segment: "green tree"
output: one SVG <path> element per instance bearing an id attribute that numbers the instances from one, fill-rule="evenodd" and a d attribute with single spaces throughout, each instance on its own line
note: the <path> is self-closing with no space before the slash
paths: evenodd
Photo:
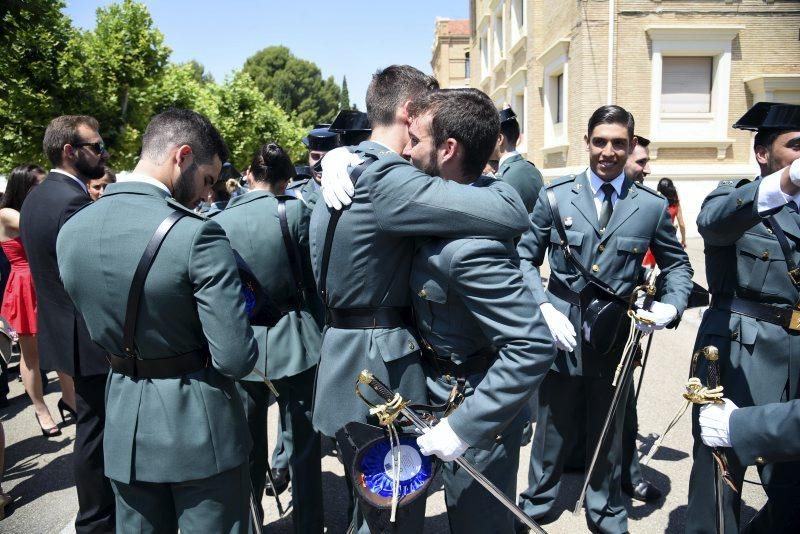
<path id="1" fill-rule="evenodd" d="M 346 110 L 351 109 L 351 104 L 347 85 L 346 76 L 343 76 L 340 97 L 339 110 Z"/>
<path id="2" fill-rule="evenodd" d="M 65 94 L 59 69 L 60 55 L 74 33 L 68 18 L 62 14 L 63 2 L 59 0 L 11 0 L 0 3 L 0 172 L 5 173 L 18 164 L 29 162 L 46 163 L 41 144 L 46 125 L 63 107 L 63 98 Z"/>
<path id="3" fill-rule="evenodd" d="M 281 46 L 267 47 L 245 60 L 243 71 L 249 75 L 266 98 L 273 101 L 283 109 L 297 117 L 301 124 L 309 128 L 317 123 L 332 120 L 339 108 L 340 90 L 333 78 L 323 79 L 320 69 L 312 62 L 298 58 L 291 53 L 288 48 Z"/>
<path id="4" fill-rule="evenodd" d="M 210 73 L 206 72 L 205 68 L 202 64 L 195 60 L 191 60 L 183 64 L 185 65 L 189 65 L 194 73 L 194 77 L 198 82 L 203 83 L 213 82 L 214 80 L 213 76 Z"/>

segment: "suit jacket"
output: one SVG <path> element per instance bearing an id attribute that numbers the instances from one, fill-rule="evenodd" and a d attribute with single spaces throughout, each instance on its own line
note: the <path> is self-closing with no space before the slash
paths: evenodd
<path id="1" fill-rule="evenodd" d="M 580 308 L 557 297 L 543 287 L 539 270 L 547 253 L 552 277 L 557 278 L 576 293 L 587 283 L 573 266 L 569 264 L 561 248 L 547 196 L 547 189 L 555 193 L 568 241 L 574 255 L 593 275 L 607 283 L 619 295 L 629 295 L 640 281 L 642 272 L 641 262 L 647 249 L 651 248 L 664 278 L 663 290 L 659 301 L 674 305 L 680 316 L 685 308 L 692 286 L 692 271 L 687 254 L 680 244 L 668 213 L 666 199 L 645 186 L 637 184 L 626 178 L 606 229 L 601 232 L 587 172 L 561 177 L 542 190 L 530 218 L 530 229 L 522 238 L 518 246 L 524 273 L 538 303 L 550 302 L 558 310 L 569 317 L 578 336 L 582 340 L 582 321 Z M 587 344 L 579 342 L 573 353 L 559 351 L 552 369 L 574 376 L 612 376 L 619 359 L 614 355 L 599 356 Z"/>
<path id="2" fill-rule="evenodd" d="M 410 307 L 409 278 L 416 236 L 513 238 L 526 228 L 526 213 L 519 197 L 509 185 L 496 181 L 484 188 L 470 187 L 428 176 L 415 168 L 399 155 L 376 143 L 367 140 L 357 147 L 356 152 L 370 154 L 377 158 L 361 175 L 356 183 L 353 203 L 342 214 L 333 241 L 327 284 L 331 308 Z M 314 424 L 323 434 L 331 436 L 348 421 L 367 421 L 369 407 L 353 394 L 352 388 L 360 370 L 368 369 L 391 387 L 398 388 L 403 396 L 417 402 L 426 401 L 427 389 L 419 358 L 419 347 L 413 331 L 407 328 L 349 330 L 325 327 L 316 390 Z M 312 214 L 310 236 L 312 267 L 319 288 L 322 254 L 330 213 L 324 202 L 318 202 Z"/>
<path id="3" fill-rule="evenodd" d="M 28 258 L 37 296 L 38 316 L 38 342 L 40 357 L 40 366 L 44 369 L 61 371 L 73 376 L 87 376 L 107 373 L 109 366 L 104 352 L 90 338 L 83 319 L 65 290 L 60 278 L 56 254 L 56 240 L 61 228 L 70 216 L 91 201 L 90 197 L 72 178 L 60 173 L 51 172 L 41 184 L 31 190 L 22 206 L 20 220 L 20 235 Z M 83 244 L 85 236 L 80 236 L 77 241 Z"/>
<path id="4" fill-rule="evenodd" d="M 761 406 L 740 408 L 732 413 L 730 421 L 730 434 L 733 451 L 740 462 L 744 465 L 794 461 L 800 460 L 800 399 L 782 403 L 772 403 Z"/>
<path id="5" fill-rule="evenodd" d="M 505 159 L 499 167 L 496 176 L 499 179 L 511 185 L 519 194 L 522 199 L 526 209 L 530 213 L 532 211 L 540 191 L 543 186 L 543 179 L 541 174 L 533 164 L 526 160 L 519 154 L 515 154 Z"/>
<path id="6" fill-rule="evenodd" d="M 549 331 L 530 290 L 525 284 L 519 265 L 519 258 L 510 240 L 504 242 L 484 239 L 433 239 L 421 247 L 414 259 L 411 275 L 415 316 L 420 334 L 441 358 L 448 358 L 457 364 L 465 363 L 469 357 L 482 349 L 493 348 L 497 350 L 497 357 L 486 372 L 468 377 L 464 402 L 447 417 L 455 433 L 472 446 L 489 450 L 496 442 L 496 438 L 527 403 L 527 399 L 535 392 L 553 361 L 555 352 Z"/>
<path id="7" fill-rule="evenodd" d="M 278 197 L 266 191 L 254 190 L 231 200 L 225 209 L 214 216 L 214 220 L 225 230 L 233 248 L 241 255 L 274 303 L 283 310 L 289 310 L 273 328 L 253 327 L 259 346 L 259 360 L 256 366 L 272 380 L 296 375 L 316 365 L 319 359 L 323 315 L 321 302 L 317 293 L 311 269 L 308 248 L 308 226 L 311 212 L 301 200 L 287 196 L 280 197 L 286 202 L 286 212 L 290 235 L 300 252 L 303 271 L 294 275 L 303 278 L 306 291 L 304 305 L 298 306 L 296 288 L 278 217 Z M 254 373 L 247 380 L 260 381 L 264 380 Z"/>
<path id="8" fill-rule="evenodd" d="M 706 273 L 712 298 L 733 295 L 779 307 L 792 308 L 800 296 L 790 280 L 784 255 L 776 237 L 764 224 L 764 220 L 758 212 L 757 201 L 760 180 L 736 182 L 725 180 L 705 199 L 697 219 L 698 229 L 705 241 Z M 765 404 L 798 398 L 800 386 L 800 336 L 788 332 L 781 326 L 711 306 L 705 313 L 697 336 L 697 346 L 715 345 L 720 351 L 720 377 L 726 395 L 740 407 Z M 800 262 L 800 214 L 789 204 L 774 212 L 773 217 L 786 234 L 794 261 Z M 705 377 L 704 367 L 701 363 L 699 376 Z"/>
<path id="9" fill-rule="evenodd" d="M 85 318 L 91 337 L 109 352 L 123 356 L 123 328 L 130 285 L 138 263 L 157 226 L 175 209 L 188 212 L 166 236 L 147 277 L 141 298 L 134 340 L 142 359 L 167 358 L 208 347 L 212 366 L 177 378 L 159 379 L 135 379 L 112 371 L 106 389 L 106 421 L 104 439 L 105 472 L 108 477 L 118 481 L 177 482 L 207 478 L 247 462 L 251 442 L 245 414 L 233 382 L 251 373 L 257 358 L 257 346 L 245 312 L 241 284 L 232 250 L 221 226 L 179 205 L 157 186 L 139 182 L 111 184 L 101 199 L 77 213 L 64 225 L 57 242 L 59 264 L 66 289 Z"/>

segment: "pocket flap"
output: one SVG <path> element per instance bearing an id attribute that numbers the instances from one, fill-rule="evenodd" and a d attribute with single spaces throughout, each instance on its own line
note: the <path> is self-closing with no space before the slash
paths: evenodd
<path id="1" fill-rule="evenodd" d="M 567 237 L 568 244 L 571 246 L 581 246 L 584 239 L 584 233 L 582 232 L 571 230 L 565 230 Z M 560 237 L 554 227 L 551 231 L 551 242 L 557 245 L 561 243 Z"/>
<path id="2" fill-rule="evenodd" d="M 781 248 L 778 242 L 760 238 L 758 239 L 742 239 L 737 242 L 737 247 L 741 252 L 751 256 L 765 260 L 783 260 L 784 256 Z M 752 237 L 752 233 L 747 235 Z"/>
<path id="3" fill-rule="evenodd" d="M 419 346 L 415 338 L 407 329 L 401 328 L 396 328 L 374 335 L 374 342 L 382 359 L 386 362 L 396 360 L 418 351 Z"/>
<path id="4" fill-rule="evenodd" d="M 411 285 L 414 292 L 420 299 L 442 304 L 447 301 L 447 292 L 448 286 L 446 282 L 432 278 L 428 272 L 419 272 L 415 270 L 412 273 L 412 278 Z"/>
<path id="5" fill-rule="evenodd" d="M 649 246 L 649 239 L 638 237 L 617 237 L 616 244 L 618 250 L 636 254 L 644 254 Z"/>

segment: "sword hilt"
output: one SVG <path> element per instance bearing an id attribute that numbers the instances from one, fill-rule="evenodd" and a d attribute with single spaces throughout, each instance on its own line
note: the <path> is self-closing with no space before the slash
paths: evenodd
<path id="1" fill-rule="evenodd" d="M 369 371 L 365 369 L 358 375 L 358 384 L 363 384 L 370 387 L 376 393 L 386 402 L 390 402 L 395 398 L 395 393 L 390 390 L 389 387 L 384 384 Z"/>
<path id="2" fill-rule="evenodd" d="M 707 362 L 708 369 L 707 384 L 708 388 L 713 389 L 720 386 L 719 357 L 719 350 L 714 345 L 709 345 L 703 349 L 703 355 Z"/>

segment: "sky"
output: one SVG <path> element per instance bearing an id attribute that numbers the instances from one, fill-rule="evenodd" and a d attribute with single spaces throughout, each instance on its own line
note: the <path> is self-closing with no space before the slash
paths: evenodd
<path id="1" fill-rule="evenodd" d="M 410 64 L 429 74 L 435 21 L 436 17 L 453 18 L 469 18 L 469 0 L 406 0 L 402 2 L 383 0 L 351 0 L 343 1 L 307 0 L 140 0 L 148 7 L 156 27 L 164 34 L 165 42 L 172 50 L 171 61 L 178 63 L 196 59 L 220 82 L 233 71 L 242 67 L 246 58 L 262 48 L 275 45 L 287 46 L 298 57 L 312 61 L 321 69 L 323 77 L 333 76 L 338 85 L 346 75 L 350 98 L 361 110 L 365 110 L 364 98 L 372 73 L 379 68 L 395 63 Z M 91 29 L 95 26 L 95 11 L 114 2 L 93 0 L 66 0 L 65 12 L 78 28 Z"/>

